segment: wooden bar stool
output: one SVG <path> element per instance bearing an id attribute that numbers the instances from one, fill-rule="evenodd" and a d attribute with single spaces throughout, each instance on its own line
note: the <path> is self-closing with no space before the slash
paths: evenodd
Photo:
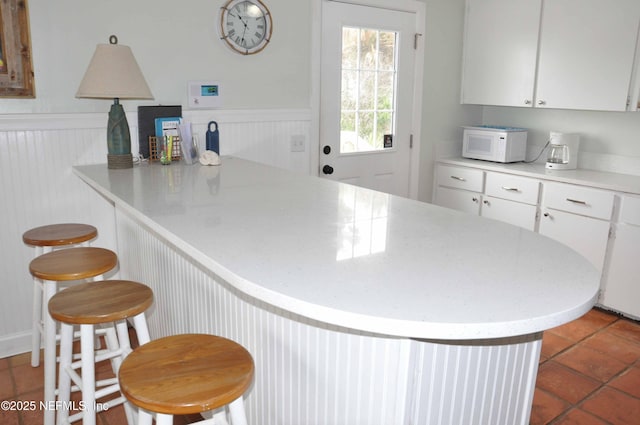
<path id="1" fill-rule="evenodd" d="M 148 343 L 150 339 L 144 312 L 153 304 L 153 292 L 149 287 L 137 282 L 122 280 L 106 280 L 102 282 L 88 282 L 73 286 L 55 294 L 47 304 L 51 317 L 61 323 L 61 336 L 58 392 L 58 409 L 57 424 L 62 425 L 82 419 L 84 425 L 92 425 L 96 423 L 96 413 L 103 409 L 96 409 L 96 400 L 119 391 L 118 377 L 95 382 L 95 363 L 106 360 L 111 360 L 116 377 L 123 359 L 131 352 L 127 322 L 131 317 L 140 344 Z M 70 393 L 72 380 L 82 391 L 83 410 L 71 416 L 69 410 Z M 95 325 L 111 324 L 106 334 L 108 349 L 94 352 Z M 72 362 L 73 326 L 80 325 L 80 333 L 81 361 Z M 104 410 L 124 402 L 125 398 L 120 396 L 104 404 Z M 128 407 L 126 410 L 129 423 L 133 423 L 133 415 Z M 81 374 L 76 373 L 76 369 L 81 369 Z M 115 332 L 111 325 L 115 324 Z"/>
<path id="2" fill-rule="evenodd" d="M 131 403 L 138 407 L 138 425 L 151 425 L 152 413 L 156 413 L 156 425 L 172 425 L 174 414 L 191 414 L 204 412 L 227 406 L 232 425 L 247 425 L 242 396 L 251 384 L 254 372 L 254 364 L 250 353 L 242 346 L 225 338 L 204 334 L 181 334 L 155 340 L 134 350 L 123 362 L 120 368 L 119 377 L 121 392 Z M 211 423 L 211 419 L 197 423 Z"/>
<path id="3" fill-rule="evenodd" d="M 107 249 L 94 247 L 74 247 L 62 250 L 55 250 L 39 256 L 30 262 L 29 269 L 34 278 L 41 279 L 43 286 L 43 298 L 44 308 L 57 291 L 57 282 L 67 282 L 88 279 L 102 279 L 103 274 L 117 267 L 117 257 L 115 253 Z M 43 322 L 44 350 L 44 403 L 55 403 L 56 373 L 56 323 L 46 310 L 42 317 Z M 55 410 L 47 408 L 44 412 L 44 425 L 51 425 L 55 424 Z"/>
<path id="4" fill-rule="evenodd" d="M 29 230 L 24 233 L 22 238 L 24 243 L 35 248 L 34 258 L 51 251 L 56 248 L 65 247 L 82 244 L 85 245 L 97 236 L 98 232 L 95 227 L 87 224 L 69 223 L 61 223 L 37 227 Z M 32 313 L 33 319 L 32 344 L 31 365 L 38 368 L 40 362 L 40 357 L 41 341 L 43 330 L 43 308 L 46 309 L 46 303 L 43 303 L 43 285 L 39 279 L 34 278 L 33 309 Z"/>

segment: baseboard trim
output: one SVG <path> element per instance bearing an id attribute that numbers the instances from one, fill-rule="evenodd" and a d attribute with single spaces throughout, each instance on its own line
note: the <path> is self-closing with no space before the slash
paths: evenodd
<path id="1" fill-rule="evenodd" d="M 6 335 L 0 337 L 0 358 L 3 358 L 31 351 L 31 331 L 26 332 Z"/>

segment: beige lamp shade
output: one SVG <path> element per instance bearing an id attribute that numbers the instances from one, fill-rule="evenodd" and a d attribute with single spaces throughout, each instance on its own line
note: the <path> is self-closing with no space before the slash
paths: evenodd
<path id="1" fill-rule="evenodd" d="M 118 39 L 112 36 L 111 40 L 112 44 L 99 44 L 97 47 L 76 94 L 76 98 L 145 99 L 154 99 L 129 46 L 116 44 Z"/>

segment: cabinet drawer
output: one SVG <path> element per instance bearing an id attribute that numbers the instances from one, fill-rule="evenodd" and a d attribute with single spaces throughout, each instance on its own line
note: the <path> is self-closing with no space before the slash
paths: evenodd
<path id="1" fill-rule="evenodd" d="M 640 197 L 622 196 L 620 213 L 620 217 L 619 221 L 625 223 L 637 225 L 640 225 Z"/>
<path id="2" fill-rule="evenodd" d="M 545 183 L 543 191 L 543 206 L 555 209 L 607 220 L 611 219 L 614 202 L 614 193 L 602 190 L 560 183 Z"/>
<path id="3" fill-rule="evenodd" d="M 445 186 L 459 189 L 463 189 L 476 192 L 483 192 L 484 172 L 481 170 L 469 168 L 449 166 L 445 165 L 438 165 L 437 174 L 437 184 L 440 186 Z"/>
<path id="4" fill-rule="evenodd" d="M 524 177 L 510 175 L 490 172 L 487 171 L 485 189 L 485 193 L 490 196 L 510 200 L 526 203 L 532 205 L 536 205 L 538 201 L 540 183 L 536 180 Z"/>

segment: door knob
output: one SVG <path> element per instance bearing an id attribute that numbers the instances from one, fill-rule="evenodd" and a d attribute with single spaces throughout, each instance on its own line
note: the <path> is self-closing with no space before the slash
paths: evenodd
<path id="1" fill-rule="evenodd" d="M 323 153 L 327 155 L 330 154 L 331 150 L 331 147 L 329 145 L 325 145 L 323 148 Z"/>
<path id="2" fill-rule="evenodd" d="M 334 170 L 333 167 L 329 166 L 330 165 L 326 165 L 322 168 L 322 172 L 327 175 L 328 175 L 332 174 Z"/>

